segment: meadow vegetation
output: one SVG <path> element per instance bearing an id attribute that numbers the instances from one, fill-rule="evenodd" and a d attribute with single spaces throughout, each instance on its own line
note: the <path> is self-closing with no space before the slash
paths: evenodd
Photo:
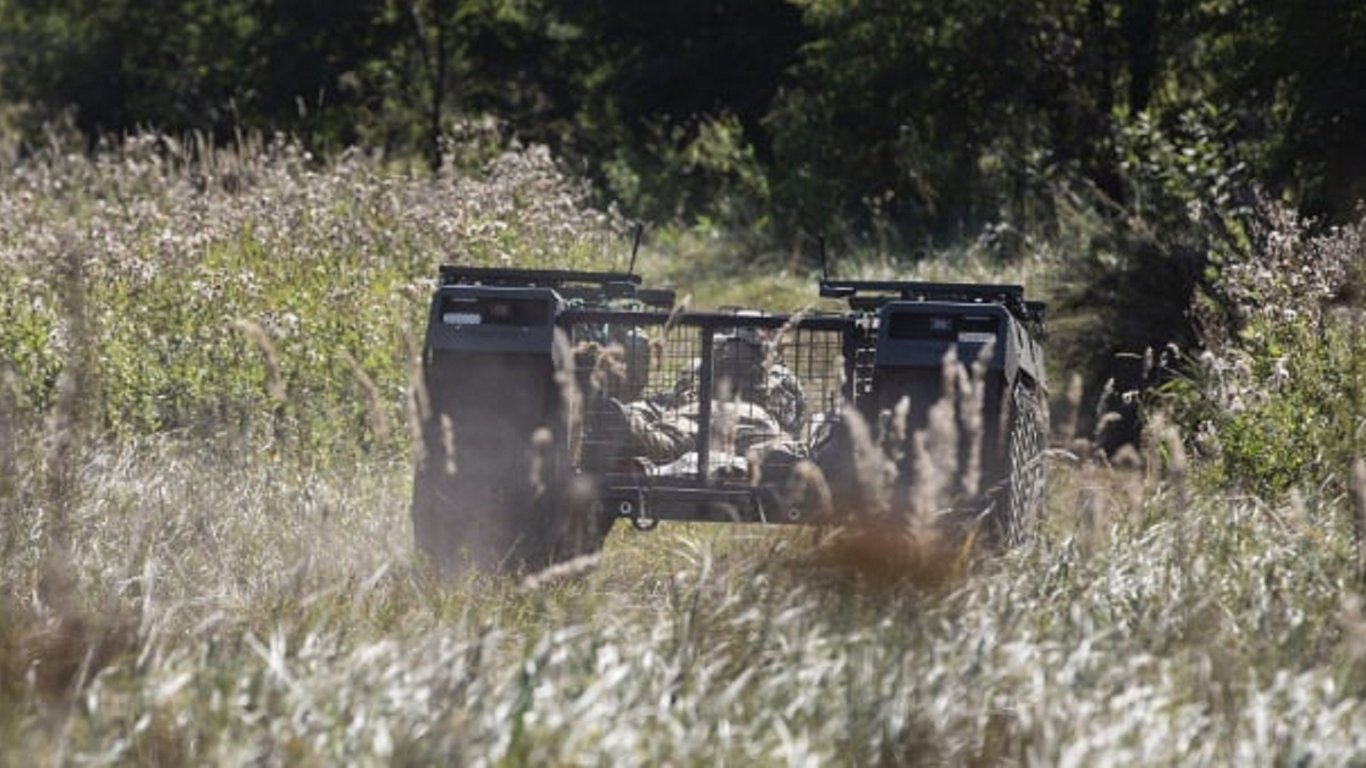
<path id="1" fill-rule="evenodd" d="M 438 262 L 622 268 L 630 250 L 625 224 L 537 147 L 480 148 L 479 171 L 411 176 L 361 152 L 319 163 L 291 142 L 246 140 L 230 151 L 147 136 L 90 157 L 51 151 L 11 163 L 0 191 L 0 764 L 664 763 L 1108 764 L 1358 762 L 1366 755 L 1366 466 L 1357 462 L 1363 427 L 1360 275 L 1363 224 L 1322 231 L 1267 202 L 1216 219 L 1236 225 L 1196 239 L 1205 217 L 1150 238 L 1159 256 L 1198 246 L 1217 254 L 1190 311 L 1201 347 L 1152 351 L 1155 388 L 1113 397 L 1144 400 L 1141 442 L 1108 458 L 1093 443 L 1112 397 L 1086 398 L 1057 368 L 1047 524 L 1021 549 L 985 557 L 906 538 L 902 570 L 872 570 L 809 531 L 669 525 L 652 534 L 616 529 L 596 567 L 542 578 L 441 580 L 414 554 L 409 523 L 411 384 L 426 297 Z M 702 307 L 745 302 L 795 309 L 815 294 L 809 259 L 762 253 L 748 270 L 725 258 L 727 236 L 697 227 L 655 234 L 640 260 L 647 277 L 673 284 Z M 845 275 L 1027 281 L 1032 292 L 1062 298 L 1086 270 L 1142 269 L 1082 229 L 1024 243 L 1021 258 L 1004 259 L 989 239 L 909 265 L 873 249 L 845 258 Z"/>

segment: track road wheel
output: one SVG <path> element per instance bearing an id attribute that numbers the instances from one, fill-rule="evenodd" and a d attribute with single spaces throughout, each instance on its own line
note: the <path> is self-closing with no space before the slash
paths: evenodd
<path id="1" fill-rule="evenodd" d="M 1047 431 L 1046 414 L 1034 385 L 1021 380 L 1013 387 L 1011 395 L 1008 443 L 1009 480 L 1003 513 L 998 519 L 999 541 L 1006 547 L 1017 547 L 1029 538 L 1042 516 L 1046 499 L 1044 455 Z"/>

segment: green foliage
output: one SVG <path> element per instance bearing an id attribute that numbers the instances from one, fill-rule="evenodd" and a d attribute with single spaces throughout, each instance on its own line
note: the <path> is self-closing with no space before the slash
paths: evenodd
<path id="1" fill-rule="evenodd" d="M 587 207 L 588 189 L 564 178 L 543 148 L 512 149 L 497 156 L 479 176 L 418 179 L 394 174 L 373 160 L 356 156 L 315 172 L 297 145 L 247 143 L 234 152 L 192 151 L 192 146 L 146 135 L 90 160 L 52 155 L 23 163 L 0 185 L 0 206 L 10 224 L 0 231 L 0 264 L 6 265 L 0 298 L 7 320 L 0 328 L 0 358 L 15 370 L 26 406 L 41 415 L 56 407 L 59 376 L 78 354 L 85 363 L 84 393 L 93 432 L 122 440 L 169 431 L 221 436 L 234 446 L 267 446 L 323 462 L 359 449 L 394 451 L 407 447 L 401 427 L 431 279 L 439 262 L 588 265 L 616 246 L 617 221 Z M 83 274 L 76 281 L 68 269 L 73 258 Z"/>
<path id="2" fill-rule="evenodd" d="M 1161 382 L 1169 371 L 1149 365 L 1139 372 L 1115 357 L 1121 354 L 1168 358 L 1189 353 L 1200 344 L 1199 322 L 1222 322 L 1235 301 L 1220 287 L 1219 276 L 1224 264 L 1257 258 L 1247 232 L 1256 214 L 1250 202 L 1256 197 L 1244 165 L 1228 140 L 1231 131 L 1224 118 L 1206 107 L 1182 112 L 1161 123 L 1145 112 L 1128 121 L 1116 137 L 1117 181 L 1126 192 L 1118 201 L 1091 187 L 1069 192 L 1058 203 L 1060 231 L 1054 246 L 1073 253 L 1055 294 L 1054 348 L 1062 368 L 1081 375 L 1092 387 L 1091 401 L 1100 412 L 1116 407 L 1113 402 L 1099 402 L 1102 383 L 1111 380 L 1116 396 L 1132 399 L 1137 391 Z M 1137 439 L 1136 423 L 1106 441 L 1109 448 Z"/>
<path id="3" fill-rule="evenodd" d="M 453 128 L 490 118 L 510 134 L 550 146 L 582 167 L 634 216 L 669 222 L 722 222 L 787 246 L 800 229 L 852 243 L 893 242 L 915 247 L 960 242 L 1001 226 L 1047 236 L 1057 227 L 1056 186 L 1092 186 L 1123 207 L 1131 204 L 1124 153 L 1132 126 L 1146 120 L 1167 128 L 1193 109 L 1212 107 L 1255 176 L 1291 193 L 1308 211 L 1345 219 L 1361 194 L 1366 156 L 1357 147 L 1366 113 L 1360 91 L 1364 14 L 1349 0 L 1296 5 L 1263 0 L 1186 4 L 1162 0 L 915 1 L 735 0 L 708 4 L 611 0 L 559 4 L 538 0 L 343 0 L 326 4 L 156 0 L 145 3 L 11 0 L 0 7 L 0 120 L 16 127 L 30 148 L 48 143 L 50 125 L 72 121 L 88 143 L 149 127 L 177 135 L 200 130 L 222 145 L 240 132 L 288 133 L 316 155 L 333 155 L 356 145 L 440 167 L 452 159 L 442 140 Z"/>
<path id="4" fill-rule="evenodd" d="M 1010 184 L 988 184 L 987 158 L 1005 151 L 1013 160 L 1025 146 L 1050 143 L 1046 123 L 1050 103 L 1038 103 L 1043 80 L 1063 76 L 1062 63 L 1046 50 L 1061 45 L 1073 33 L 1038 4 L 954 3 L 889 3 L 805 3 L 806 18 L 817 37 L 805 46 L 796 71 L 798 86 L 784 94 L 767 120 L 775 137 L 775 172 L 780 198 L 807 226 L 825 227 L 857 211 L 910 232 L 943 234 L 955 228 L 973 231 L 996 217 Z M 994 63 L 985 67 L 981 56 L 989 55 Z"/>
<path id="5" fill-rule="evenodd" d="M 768 179 L 738 119 L 733 114 L 724 114 L 718 117 L 700 119 L 695 128 L 657 126 L 651 141 L 639 150 L 623 149 L 602 167 L 611 190 L 632 202 L 636 210 L 668 220 L 681 220 L 691 211 L 706 211 L 730 225 L 749 227 L 762 234 L 764 227 L 761 213 L 769 202 Z"/>
<path id="6" fill-rule="evenodd" d="M 1342 494 L 1348 489 L 1348 472 L 1366 437 L 1366 359 L 1362 341 L 1362 308 L 1356 286 L 1366 250 L 1362 245 L 1366 222 L 1320 235 L 1313 234 L 1304 221 L 1285 209 L 1264 206 L 1248 235 L 1256 245 L 1252 254 L 1226 263 L 1216 285 L 1231 301 L 1231 317 L 1208 318 L 1201 337 L 1208 349 L 1198 366 L 1194 386 L 1179 388 L 1171 399 L 1198 448 L 1213 458 L 1218 479 L 1270 498 L 1294 489 L 1323 489 Z"/>
<path id="7" fill-rule="evenodd" d="M 729 0 L 720 3 L 662 2 L 645 6 L 620 0 L 598 0 L 553 10 L 576 35 L 562 58 L 583 82 L 574 103 L 566 103 L 574 120 L 560 145 L 565 153 L 588 158 L 592 174 L 600 171 L 610 193 L 625 203 L 632 214 L 663 222 L 707 218 L 763 230 L 770 210 L 767 178 L 772 169 L 771 135 L 762 124 L 805 33 L 796 7 L 776 0 Z"/>
<path id="8" fill-rule="evenodd" d="M 1366 6 L 1351 0 L 1321 0 L 1309 3 L 1282 3 L 1268 0 L 1234 4 L 1234 33 L 1223 36 L 1224 46 L 1215 63 L 1223 74 L 1217 81 L 1217 97 L 1236 108 L 1262 146 L 1261 168 L 1272 187 L 1288 191 L 1299 208 L 1312 215 L 1328 215 L 1341 222 L 1350 218 L 1366 192 L 1366 152 L 1359 138 L 1366 132 L 1366 95 L 1357 85 L 1366 79 Z"/>
<path id="9" fill-rule="evenodd" d="M 1250 377 L 1267 383 L 1267 390 L 1238 404 L 1216 422 L 1215 435 L 1219 443 L 1222 477 L 1265 497 L 1274 497 L 1294 488 L 1331 481 L 1339 491 L 1345 489 L 1346 470 L 1358 454 L 1366 433 L 1366 413 L 1361 412 L 1359 392 L 1366 383 L 1359 375 L 1364 361 L 1354 334 L 1338 327 L 1315 328 L 1299 320 L 1280 325 L 1264 342 L 1269 345 L 1264 354 L 1251 359 Z"/>
<path id="10" fill-rule="evenodd" d="M 4 7 L 3 25 L 9 39 L 3 69 L 4 85 L 13 98 L 40 108 L 30 116 L 29 134 L 40 132 L 43 122 L 74 106 L 76 124 L 92 141 L 105 134 L 117 134 L 141 125 L 163 125 L 176 130 L 221 130 L 234 125 L 240 85 L 257 77 L 251 44 L 259 29 L 248 2 L 203 2 L 199 0 L 155 0 L 151 2 L 90 2 L 83 0 L 38 3 L 17 0 Z"/>

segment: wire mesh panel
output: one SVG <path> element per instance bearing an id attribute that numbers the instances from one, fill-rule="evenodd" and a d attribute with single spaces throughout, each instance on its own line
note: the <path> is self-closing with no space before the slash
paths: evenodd
<path id="1" fill-rule="evenodd" d="M 660 314 L 596 312 L 568 313 L 562 321 L 573 350 L 574 378 L 581 396 L 581 421 L 574 454 L 581 470 L 603 475 L 632 474 L 652 484 L 722 487 L 749 487 L 781 481 L 805 457 L 841 412 L 844 322 L 836 318 L 789 318 L 715 313 Z"/>
<path id="2" fill-rule="evenodd" d="M 586 319 L 569 323 L 566 328 L 573 351 L 574 378 L 581 397 L 580 441 L 575 455 L 581 468 L 598 473 L 611 472 L 633 474 L 655 472 L 696 450 L 697 421 L 682 407 L 686 404 L 678 388 L 676 360 L 690 360 L 700 355 L 697 330 L 668 324 L 667 318 L 626 312 L 619 317 L 594 312 Z"/>

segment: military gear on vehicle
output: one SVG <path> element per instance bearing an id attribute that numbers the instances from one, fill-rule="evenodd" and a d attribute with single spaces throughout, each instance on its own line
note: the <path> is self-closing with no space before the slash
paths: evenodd
<path id="1" fill-rule="evenodd" d="M 646 529 L 660 519 L 818 523 L 860 514 L 860 490 L 850 468 L 849 412 L 874 425 L 899 412 L 910 430 L 923 429 L 944 388 L 945 359 L 983 366 L 980 493 L 962 493 L 963 501 L 982 511 L 999 541 L 1011 544 L 1025 535 L 1042 502 L 1043 399 L 1042 306 L 1024 300 L 1020 287 L 888 282 L 821 282 L 822 294 L 848 299 L 849 311 L 793 317 L 752 312 L 672 312 L 672 293 L 644 289 L 634 274 L 445 267 L 432 301 L 423 360 L 423 440 L 415 477 L 413 517 L 418 546 L 444 566 L 495 569 L 535 568 L 600 547 L 608 527 L 619 517 Z M 825 497 L 802 486 L 814 470 L 796 471 L 803 461 L 820 467 L 830 488 Z M 917 477 L 914 455 L 892 454 L 904 484 Z"/>

